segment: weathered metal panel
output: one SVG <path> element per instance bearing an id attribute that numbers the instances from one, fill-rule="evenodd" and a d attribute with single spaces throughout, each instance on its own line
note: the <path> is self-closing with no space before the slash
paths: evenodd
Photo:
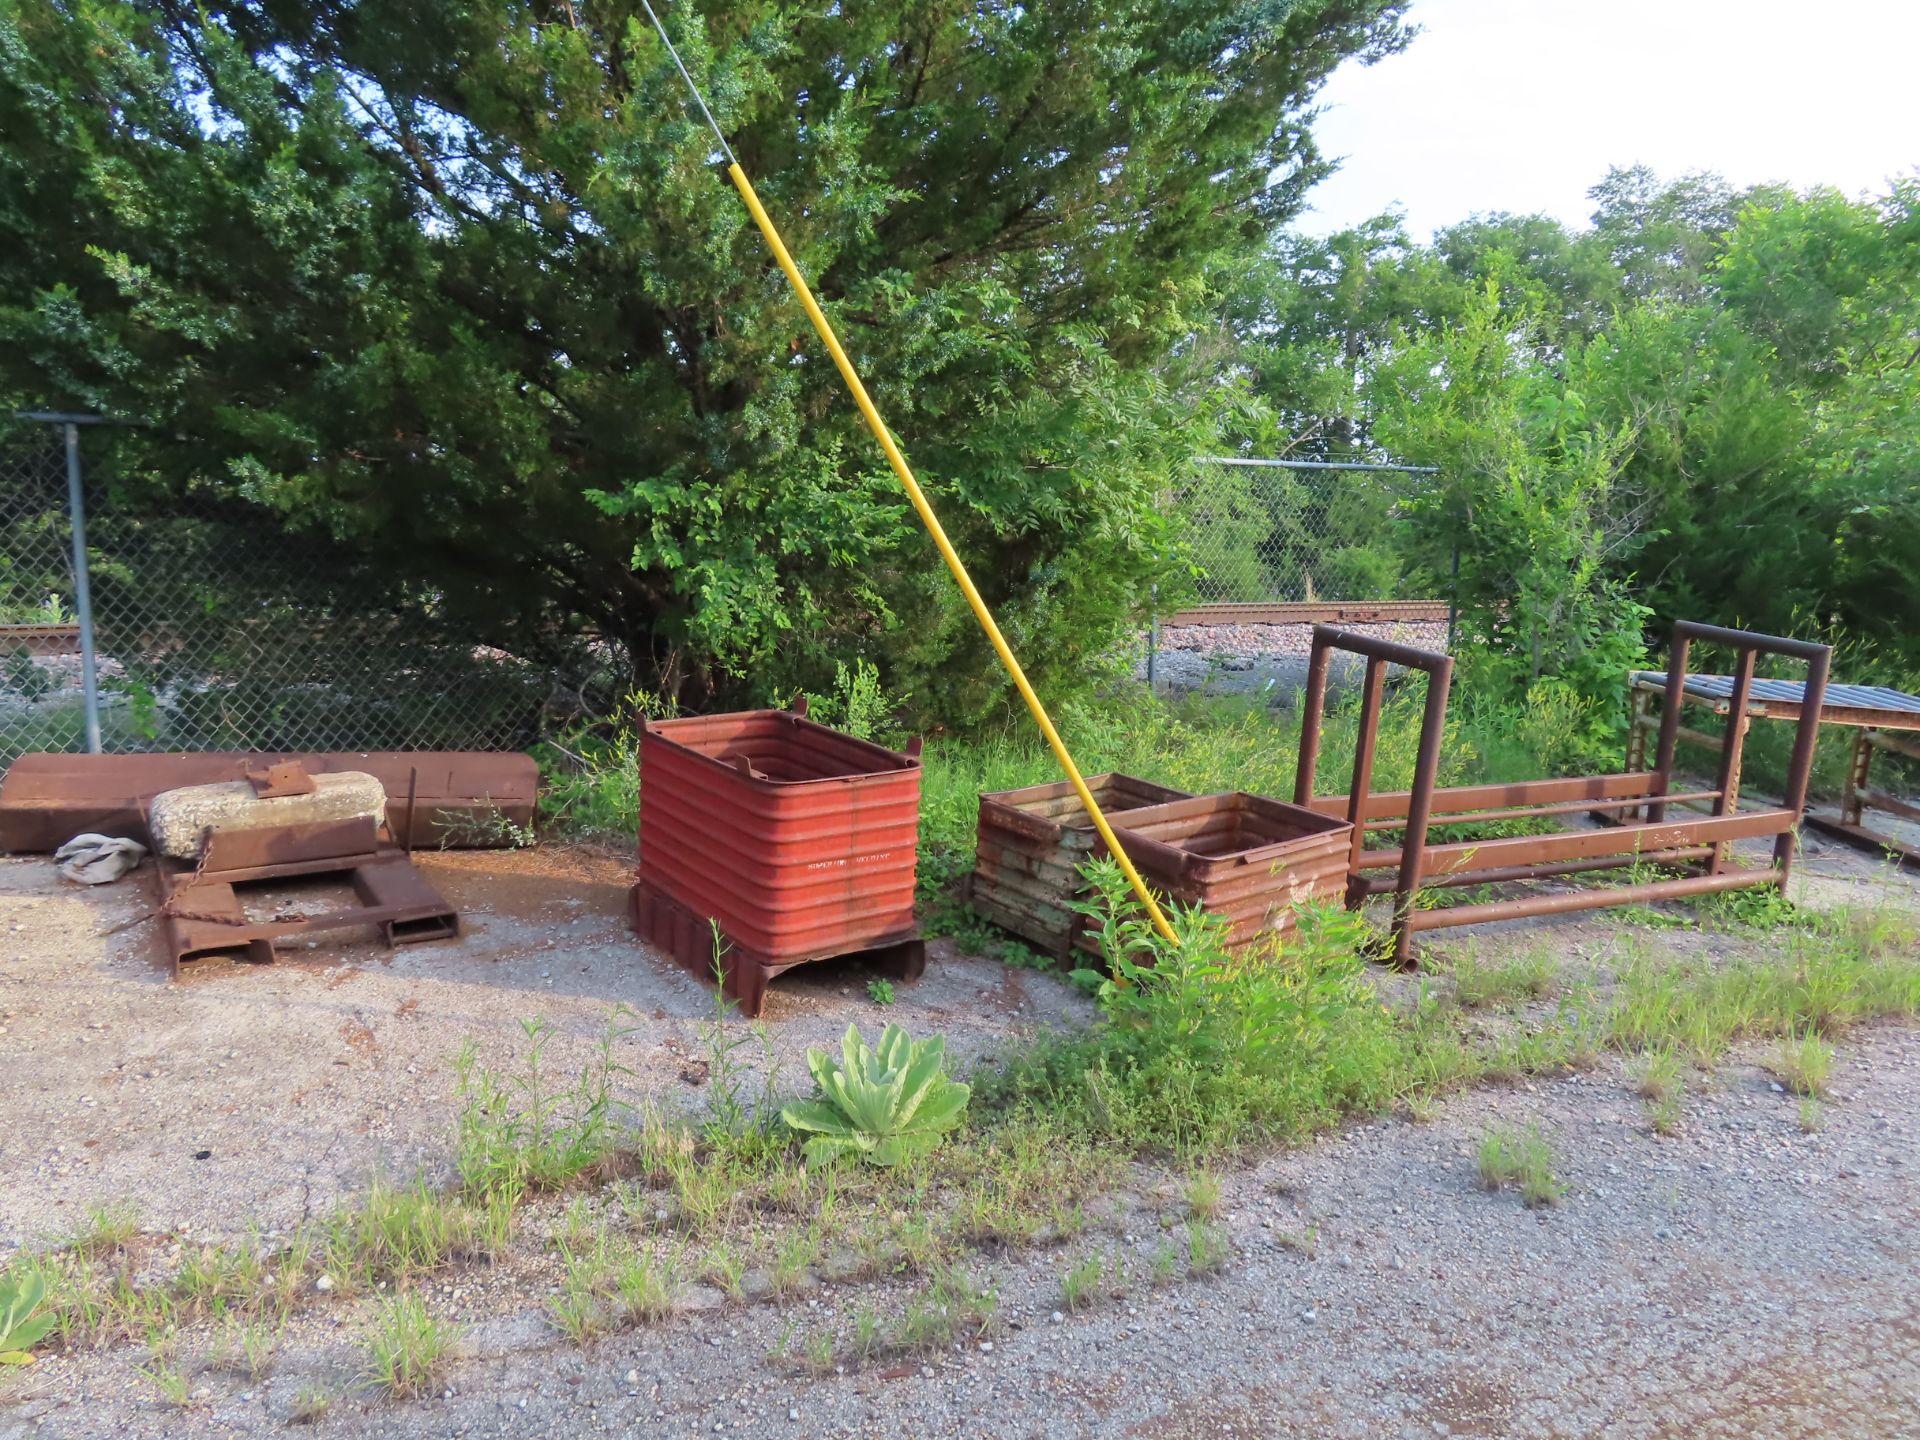
<path id="1" fill-rule="evenodd" d="M 1825 707 L 1910 715 L 1920 714 L 1920 697 L 1886 687 L 1831 682 L 1824 690 Z M 1804 702 L 1805 682 L 1755 677 L 1750 683 L 1750 700 L 1786 704 L 1797 708 Z M 1685 679 L 1685 692 L 1690 696 L 1721 701 L 1732 699 L 1735 676 L 1691 673 Z M 1634 671 L 1632 681 L 1654 688 L 1664 688 L 1664 672 Z"/>
<path id="2" fill-rule="evenodd" d="M 920 760 L 823 727 L 794 712 L 769 710 L 650 723 L 641 741 L 639 880 L 700 917 L 717 923 L 728 938 L 767 963 L 779 966 L 857 951 L 913 935 L 920 778 Z"/>
<path id="3" fill-rule="evenodd" d="M 528 754 L 481 752 L 228 752 L 128 754 L 33 753 L 19 757 L 0 780 L 0 852 L 50 851 L 80 832 L 146 840 L 145 810 L 156 795 L 170 789 L 242 778 L 245 772 L 292 762 L 313 774 L 359 771 L 375 774 L 386 790 L 388 828 L 404 845 L 489 847 L 504 820 L 524 829 L 533 826 L 539 767 Z M 415 835 L 405 835 L 409 810 L 415 817 Z"/>
<path id="4" fill-rule="evenodd" d="M 969 903 L 978 914 L 1059 959 L 1069 952 L 1081 919 L 1068 903 L 1085 889 L 1079 868 L 1099 843 L 1090 817 L 1071 783 L 1062 781 L 981 794 L 975 867 L 970 878 Z M 1090 791 L 1109 820 L 1142 807 L 1190 797 L 1183 792 L 1120 773 L 1107 773 L 1085 778 Z"/>
<path id="5" fill-rule="evenodd" d="M 1227 945 L 1242 949 L 1292 928 L 1295 902 L 1344 898 L 1348 875 L 1349 821 L 1242 791 L 1170 802 L 1124 814 L 1115 825 L 1116 837 L 1151 885 L 1179 901 L 1197 905 L 1228 922 Z"/>

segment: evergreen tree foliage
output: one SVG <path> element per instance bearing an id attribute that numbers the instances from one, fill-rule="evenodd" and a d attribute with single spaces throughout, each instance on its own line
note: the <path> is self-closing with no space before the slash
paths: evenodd
<path id="1" fill-rule="evenodd" d="M 696 705 L 767 698 L 825 679 L 834 659 L 865 653 L 931 717 L 962 724 L 999 711 L 1007 691 L 731 188 L 637 0 L 0 0 L 0 399 L 137 415 L 153 428 L 122 440 L 121 468 L 147 485 L 237 493 L 423 579 L 438 610 L 521 655 L 596 633 L 635 657 L 642 680 Z M 1056 690 L 1084 682 L 1143 603 L 1171 548 L 1159 499 L 1167 478 L 1245 407 L 1245 395 L 1182 345 L 1215 312 L 1222 269 L 1266 245 L 1325 167 L 1308 130 L 1311 96 L 1337 63 L 1398 47 L 1401 0 L 847 0 L 825 7 L 774 0 L 681 0 L 663 16 L 722 126 L 1037 677 Z"/>

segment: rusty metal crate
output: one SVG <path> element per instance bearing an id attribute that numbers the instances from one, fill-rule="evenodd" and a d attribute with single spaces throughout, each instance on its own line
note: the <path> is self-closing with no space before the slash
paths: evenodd
<path id="1" fill-rule="evenodd" d="M 1066 958 L 1081 920 L 1069 902 L 1084 891 L 1079 865 L 1097 848 L 1098 838 L 1086 809 L 1069 781 L 1059 781 L 980 795 L 976 863 L 968 884 L 969 906 L 979 915 L 1057 959 Z M 1189 797 L 1186 793 L 1117 772 L 1087 777 L 1086 783 L 1108 818 L 1135 809 Z"/>
<path id="2" fill-rule="evenodd" d="M 808 721 L 799 707 L 650 722 L 642 736 L 638 876 L 631 904 L 636 928 L 661 943 L 689 968 L 711 974 L 711 937 L 700 947 L 685 944 L 684 919 L 721 931 L 727 987 L 749 1014 L 757 1014 L 768 979 L 797 964 L 846 954 L 919 945 L 914 909 L 921 769 L 917 741 L 903 754 Z"/>
<path id="3" fill-rule="evenodd" d="M 1114 827 L 1117 839 L 1151 885 L 1178 902 L 1197 905 L 1228 922 L 1227 945 L 1240 950 L 1291 929 L 1295 902 L 1346 897 L 1351 822 L 1243 791 L 1172 801 L 1120 816 Z"/>

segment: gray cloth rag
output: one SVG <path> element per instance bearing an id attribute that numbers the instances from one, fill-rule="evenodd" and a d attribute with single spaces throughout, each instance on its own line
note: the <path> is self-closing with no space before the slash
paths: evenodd
<path id="1" fill-rule="evenodd" d="M 54 859 L 60 863 L 59 874 L 69 881 L 91 885 L 113 883 L 137 867 L 146 854 L 146 847 L 132 840 L 87 833 L 74 837 L 54 852 Z"/>

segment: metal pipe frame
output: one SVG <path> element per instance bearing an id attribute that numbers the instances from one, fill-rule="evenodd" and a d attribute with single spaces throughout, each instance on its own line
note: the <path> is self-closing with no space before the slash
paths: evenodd
<path id="1" fill-rule="evenodd" d="M 1861 728 L 1856 735 L 1837 820 L 1812 813 L 1805 818 L 1811 827 L 1842 841 L 1886 855 L 1902 868 L 1920 869 L 1920 848 L 1868 825 L 1865 815 L 1875 808 L 1920 824 L 1920 808 L 1870 784 L 1873 753 L 1880 748 L 1913 759 L 1920 759 L 1920 744 L 1873 728 Z"/>
<path id="2" fill-rule="evenodd" d="M 1882 749 L 1920 760 L 1920 745 L 1893 732 L 1920 730 L 1920 717 L 1908 712 L 1822 705 L 1821 723 L 1857 729 L 1836 817 L 1809 810 L 1802 816 L 1805 826 L 1857 847 L 1890 857 L 1903 867 L 1920 869 L 1920 847 L 1866 825 L 1865 811 L 1878 808 L 1920 824 L 1920 809 L 1868 783 L 1874 750 Z M 1635 679 L 1627 760 L 1628 772 L 1635 772 L 1644 764 L 1645 736 L 1659 725 L 1650 714 L 1653 697 L 1669 703 L 1663 682 Z M 1745 723 L 1757 719 L 1800 720 L 1805 707 L 1799 702 L 1748 700 L 1745 706 Z M 1726 734 L 1710 734 L 1680 725 L 1677 740 L 1722 752 Z M 1685 691 L 1680 701 L 1731 718 L 1731 702 Z M 1668 804 L 1703 798 L 1698 795 L 1668 797 Z M 1592 804 L 1590 811 L 1608 808 Z"/>
<path id="3" fill-rule="evenodd" d="M 80 633 L 85 739 L 88 753 L 99 754 L 102 750 L 99 688 L 90 581 L 78 422 L 70 417 L 63 421 L 68 488 L 70 532 L 76 619 Z"/>
<path id="4" fill-rule="evenodd" d="M 1520 865 L 1488 870 L 1470 870 L 1428 875 L 1423 884 L 1429 889 L 1485 885 L 1561 876 L 1642 865 L 1668 866 L 1706 858 L 1712 854 L 1712 847 L 1703 845 L 1669 850 L 1571 860 L 1549 864 Z M 1367 895 L 1394 890 L 1398 877 L 1384 875 L 1362 876 L 1354 888 Z"/>
<path id="5" fill-rule="evenodd" d="M 1730 719 L 1722 741 L 1721 782 L 1717 788 L 1728 792 L 1740 773 L 1746 726 L 1740 722 L 1745 713 L 1756 655 L 1765 653 L 1803 661 L 1807 667 L 1801 709 L 1789 764 L 1787 789 L 1781 809 L 1792 814 L 1792 822 L 1776 836 L 1773 868 L 1783 891 L 1790 875 L 1797 828 L 1804 811 L 1831 662 L 1830 645 L 1680 620 L 1675 626 L 1665 686 L 1668 702 L 1664 704 L 1653 773 L 1656 795 L 1664 795 L 1670 785 L 1682 702 L 1690 650 L 1695 641 L 1732 647 L 1739 655 Z M 1647 823 L 1656 824 L 1664 819 L 1665 804 L 1657 798 L 1647 806 Z M 1716 817 L 1735 813 L 1738 797 L 1724 794 L 1716 806 Z M 1724 852 L 1717 852 L 1712 869 L 1724 865 Z"/>
<path id="6" fill-rule="evenodd" d="M 1832 652 L 1826 645 L 1683 621 L 1676 623 L 1666 682 L 1668 696 L 1684 696 L 1689 651 L 1694 642 L 1732 646 L 1739 656 L 1715 790 L 1675 794 L 1670 790 L 1674 752 L 1681 735 L 1678 702 L 1663 706 L 1653 769 L 1605 776 L 1441 789 L 1435 787 L 1452 658 L 1328 626 L 1316 626 L 1304 695 L 1294 802 L 1329 814 L 1343 810 L 1354 828 L 1350 857 L 1349 905 L 1391 889 L 1395 896 L 1390 957 L 1397 966 L 1410 963 L 1412 935 L 1419 931 L 1769 885 L 1785 889 L 1805 801 Z M 1758 655 L 1765 653 L 1806 661 L 1806 703 L 1799 719 L 1783 806 L 1742 814 L 1738 807 L 1745 720 Z M 1424 671 L 1428 681 L 1416 772 L 1411 790 L 1375 796 L 1370 787 L 1387 664 Z M 1351 788 L 1345 798 L 1313 796 L 1331 652 L 1338 649 L 1364 657 L 1367 663 Z M 1417 909 L 1414 902 L 1421 889 L 1535 879 L 1649 863 L 1679 865 L 1703 860 L 1703 872 L 1655 882 L 1513 898 L 1444 909 Z M 1646 820 L 1609 829 L 1431 844 L 1430 828 L 1584 809 L 1630 809 L 1644 803 Z M 1774 836 L 1773 864 L 1761 869 L 1734 866 L 1727 850 L 1733 840 Z M 1370 828 L 1405 828 L 1400 848 L 1367 851 L 1362 841 Z M 1707 800 L 1714 804 L 1708 816 L 1668 822 L 1666 806 Z M 1395 875 L 1368 877 L 1363 871 L 1391 869 Z"/>
<path id="7" fill-rule="evenodd" d="M 1399 854 L 1391 960 L 1400 967 L 1410 964 L 1413 902 L 1420 887 L 1430 811 L 1433 802 L 1453 668 L 1453 657 L 1326 625 L 1315 625 L 1302 708 L 1302 724 L 1294 803 L 1305 806 L 1312 803 L 1324 716 L 1328 672 L 1332 652 L 1337 649 L 1368 660 L 1353 773 L 1345 810 L 1353 829 L 1349 874 L 1349 905 L 1357 904 L 1361 896 L 1354 888 L 1365 833 L 1362 821 L 1372 799 L 1371 778 L 1387 664 L 1396 664 L 1426 674 L 1426 690 L 1413 785 L 1407 796 L 1404 843 Z"/>
<path id="8" fill-rule="evenodd" d="M 1600 775 L 1436 788 L 1432 795 L 1433 814 L 1451 816 L 1473 817 L 1490 808 L 1568 802 L 1638 801 L 1652 793 L 1650 775 L 1642 770 Z M 1413 791 L 1378 792 L 1366 798 L 1365 815 L 1369 823 L 1385 821 L 1395 826 L 1409 815 Z M 1323 813 L 1342 814 L 1348 805 L 1346 796 L 1316 796 L 1310 807 Z"/>
<path id="9" fill-rule="evenodd" d="M 1623 905 L 1648 903 L 1776 883 L 1772 869 L 1734 869 L 1622 887 L 1606 887 L 1530 895 L 1473 905 L 1419 910 L 1408 917 L 1408 929 L 1421 931 L 1464 926 L 1494 921 L 1545 916 Z"/>

